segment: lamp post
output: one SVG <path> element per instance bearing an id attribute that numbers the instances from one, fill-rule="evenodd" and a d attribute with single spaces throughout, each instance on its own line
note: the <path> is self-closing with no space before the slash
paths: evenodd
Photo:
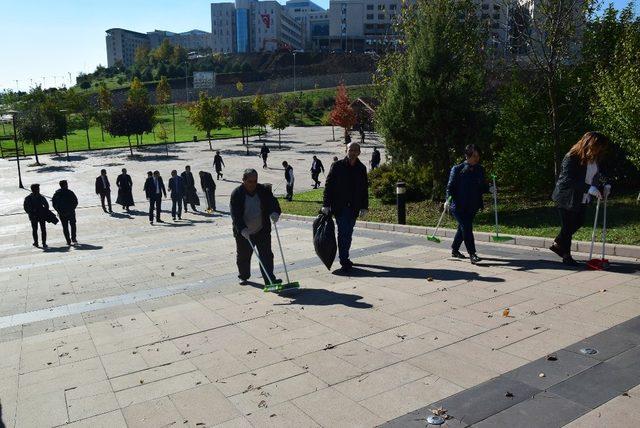
<path id="1" fill-rule="evenodd" d="M 61 109 L 60 112 L 64 114 L 65 120 L 65 137 L 66 155 L 67 161 L 70 161 L 69 151 L 68 144 L 68 123 L 67 110 L 65 109 Z"/>
<path id="2" fill-rule="evenodd" d="M 14 136 L 14 141 L 16 154 L 16 158 L 18 173 L 19 184 L 19 188 L 24 189 L 24 188 L 21 177 L 20 161 L 19 156 L 18 145 L 16 125 L 16 116 L 18 112 L 14 110 L 11 110 L 7 112 L 12 115 L 12 120 Z"/>
<path id="3" fill-rule="evenodd" d="M 189 64 L 188 61 L 185 61 L 185 82 L 186 100 L 187 104 L 189 101 L 188 81 L 188 68 Z"/>
<path id="4" fill-rule="evenodd" d="M 296 92 L 296 53 L 295 51 L 291 54 L 293 54 L 293 91 Z"/>

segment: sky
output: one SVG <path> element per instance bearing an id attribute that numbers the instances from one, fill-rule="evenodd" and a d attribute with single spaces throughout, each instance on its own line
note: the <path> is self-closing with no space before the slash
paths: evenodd
<path id="1" fill-rule="evenodd" d="M 195 29 L 210 31 L 210 0 L 0 0 L 0 42 L 2 46 L 0 53 L 0 89 L 25 90 L 39 84 L 45 87 L 60 86 L 63 81 L 68 85 L 70 72 L 73 83 L 78 73 L 94 71 L 98 64 L 106 65 L 105 29 L 117 27 L 143 32 L 159 29 L 180 32 Z M 627 5 L 628 0 L 612 0 L 616 7 L 621 8 Z M 327 8 L 330 0 L 315 0 L 321 6 Z"/>

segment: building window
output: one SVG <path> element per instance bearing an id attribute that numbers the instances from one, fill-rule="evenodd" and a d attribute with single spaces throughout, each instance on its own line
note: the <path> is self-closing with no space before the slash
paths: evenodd
<path id="1" fill-rule="evenodd" d="M 374 6 L 370 4 L 367 5 L 367 10 L 374 10 Z"/>
<path id="2" fill-rule="evenodd" d="M 390 6 L 390 10 L 396 10 L 396 4 L 391 4 Z"/>
<path id="3" fill-rule="evenodd" d="M 366 17 L 367 20 L 372 20 L 374 19 L 374 15 L 372 14 L 367 14 Z"/>
<path id="4" fill-rule="evenodd" d="M 379 4 L 378 6 L 378 10 L 385 10 L 385 5 L 383 4 Z"/>
<path id="5" fill-rule="evenodd" d="M 385 19 L 385 15 L 383 12 L 382 14 L 378 14 L 378 18 L 379 20 L 383 20 Z"/>

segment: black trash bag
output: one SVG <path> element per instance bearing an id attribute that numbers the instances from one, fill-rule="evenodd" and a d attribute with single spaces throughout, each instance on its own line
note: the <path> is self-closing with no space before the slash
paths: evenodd
<path id="1" fill-rule="evenodd" d="M 325 215 L 320 213 L 313 223 L 313 240 L 315 252 L 327 268 L 330 270 L 336 256 L 337 250 L 337 244 L 335 234 L 335 225 L 331 215 Z"/>
<path id="2" fill-rule="evenodd" d="M 45 221 L 52 224 L 57 225 L 57 224 L 59 221 L 56 215 L 50 210 L 49 209 L 45 215 Z"/>

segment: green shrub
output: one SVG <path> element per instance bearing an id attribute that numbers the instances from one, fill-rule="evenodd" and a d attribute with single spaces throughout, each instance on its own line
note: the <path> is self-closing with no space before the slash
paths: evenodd
<path id="1" fill-rule="evenodd" d="M 369 174 L 370 187 L 372 195 L 386 204 L 393 204 L 396 200 L 396 184 L 400 181 L 405 181 L 407 191 L 406 196 L 408 201 L 418 201 L 430 198 L 432 186 L 432 173 L 427 167 L 410 164 L 384 164 Z"/>

